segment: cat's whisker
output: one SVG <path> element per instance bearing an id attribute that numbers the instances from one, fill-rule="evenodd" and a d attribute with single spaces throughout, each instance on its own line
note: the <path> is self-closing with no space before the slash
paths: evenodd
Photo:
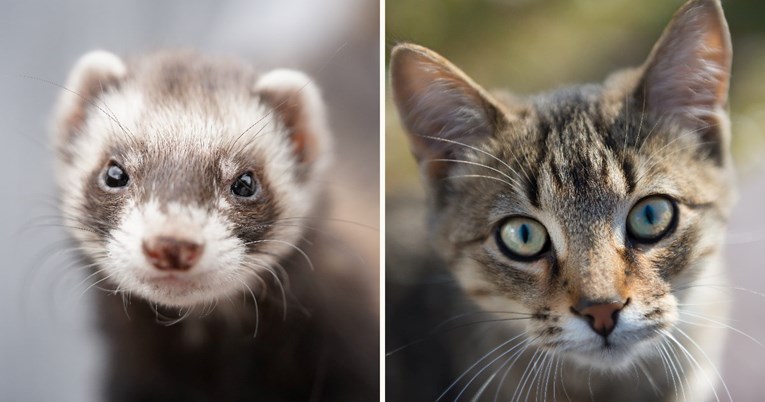
<path id="1" fill-rule="evenodd" d="M 678 385 L 676 379 L 679 377 L 673 362 L 672 363 L 668 353 L 661 342 L 656 347 L 657 351 L 659 354 L 665 372 L 665 376 L 672 381 L 675 397 L 677 400 L 679 397 Z"/>
<path id="2" fill-rule="evenodd" d="M 680 147 L 662 156 L 665 160 L 670 159 L 677 154 L 685 152 L 689 149 L 701 146 L 707 145 L 711 145 L 716 144 L 712 141 L 706 141 L 695 143 L 685 145 L 687 146 Z M 640 181 L 654 169 L 654 167 L 658 166 L 660 161 L 656 159 L 654 162 L 645 167 L 644 172 L 637 177 L 635 181 Z"/>
<path id="3" fill-rule="evenodd" d="M 693 338 L 680 328 L 676 328 L 676 330 L 695 346 L 710 365 L 710 366 L 720 380 L 727 395 L 730 401 L 734 400 L 733 399 L 730 393 L 730 391 L 722 376 L 716 366 L 713 360 L 712 361 L 704 350 Z"/>
<path id="4" fill-rule="evenodd" d="M 639 141 L 642 130 L 646 109 L 646 96 L 642 96 L 642 104 L 639 124 L 638 131 L 636 135 L 635 140 L 633 143 L 633 147 L 635 147 Z M 625 142 L 624 147 L 626 150 L 626 134 L 625 137 Z M 622 162 L 623 164 L 625 160 L 623 156 Z M 625 128 L 625 134 L 627 131 Z M 625 104 L 627 101 L 625 99 Z"/>
<path id="5" fill-rule="evenodd" d="M 480 153 L 485 155 L 491 158 L 506 167 L 511 173 L 516 171 L 506 162 L 491 153 L 477 147 L 457 141 L 451 139 L 443 138 L 435 136 L 419 135 L 416 134 L 412 136 L 433 140 L 444 142 L 464 147 Z M 525 172 L 527 180 L 530 180 L 530 177 Z"/>
<path id="6" fill-rule="evenodd" d="M 678 308 L 679 307 L 689 307 L 710 306 L 716 306 L 720 304 L 722 302 L 728 303 L 732 301 L 732 299 L 718 299 L 712 302 L 694 303 L 677 303 Z"/>
<path id="7" fill-rule="evenodd" d="M 558 357 L 552 353 L 548 352 L 550 359 L 547 365 L 547 369 L 545 375 L 545 380 L 543 386 L 542 402 L 548 401 L 547 397 L 551 376 L 551 372 L 555 358 Z M 540 393 L 537 394 L 540 395 Z"/>
<path id="8" fill-rule="evenodd" d="M 459 318 L 462 318 L 466 315 L 460 315 L 442 322 L 437 325 L 424 336 L 397 348 L 387 353 L 386 356 L 390 356 L 407 348 L 426 341 L 437 335 L 452 331 L 461 328 L 467 327 L 478 324 L 499 322 L 516 321 L 532 319 L 533 317 L 530 315 L 527 317 L 501 318 L 480 320 L 456 325 L 451 327 L 445 328 L 445 325 Z M 468 314 L 480 314 L 484 312 L 476 312 Z M 515 314 L 522 314 L 520 313 L 512 313 Z"/>
<path id="9" fill-rule="evenodd" d="M 670 372 L 669 365 L 663 352 L 662 353 L 661 344 L 653 345 L 662 363 L 663 368 L 665 373 L 665 378 L 669 379 L 671 378 L 674 387 L 676 399 L 678 395 L 678 391 L 675 382 L 674 376 L 670 376 Z"/>
<path id="10" fill-rule="evenodd" d="M 526 389 L 525 385 L 519 395 L 519 401 L 521 400 L 528 401 L 532 391 L 534 388 L 534 384 L 537 383 L 539 370 L 543 367 L 544 361 L 547 357 L 546 351 L 540 349 L 540 353 L 539 356 L 533 364 L 530 370 L 527 379 L 528 386 Z"/>
<path id="11" fill-rule="evenodd" d="M 723 290 L 736 290 L 748 293 L 757 296 L 761 297 L 765 297 L 765 293 L 737 286 L 724 285 L 714 284 L 706 284 L 697 283 L 677 288 L 672 291 L 682 291 L 691 289 L 699 287 L 708 287 L 719 288 Z"/>
<path id="12" fill-rule="evenodd" d="M 547 384 L 546 380 L 542 381 L 547 377 L 543 374 L 546 370 L 546 367 L 549 367 L 549 362 L 551 361 L 552 357 L 549 352 L 545 351 L 543 360 L 541 361 L 540 367 L 535 376 L 538 378 L 535 396 L 535 400 L 539 400 L 539 398 L 543 395 L 543 387 L 545 387 L 544 391 L 546 391 Z"/>
<path id="13" fill-rule="evenodd" d="M 668 343 L 664 339 L 661 344 L 662 349 L 665 351 L 666 357 L 671 366 L 674 375 L 677 379 L 677 383 L 679 384 L 681 393 L 684 401 L 687 401 L 687 396 L 684 383 L 683 385 L 683 378 L 686 378 L 686 383 L 690 386 L 688 377 L 685 376 L 685 372 L 683 366 L 680 362 L 677 355 Z M 673 350 L 671 355 L 669 349 Z"/>
<path id="14" fill-rule="evenodd" d="M 681 380 L 681 389 L 685 392 L 685 386 L 692 390 L 692 386 L 690 380 L 690 376 L 686 374 L 684 365 L 681 363 L 680 358 L 673 344 L 665 337 L 661 339 L 665 346 L 671 354 L 676 365 L 680 372 L 679 377 L 681 379 L 685 379 L 685 385 L 683 385 Z M 687 401 L 687 394 L 685 399 Z"/>
<path id="15" fill-rule="evenodd" d="M 521 376 L 515 384 L 515 388 L 513 389 L 513 393 L 509 400 L 512 402 L 516 400 L 516 396 L 520 391 L 521 387 L 525 382 L 526 376 L 532 365 L 536 360 L 541 352 L 541 349 L 534 349 L 532 354 L 526 361 L 526 366 Z"/>
<path id="16" fill-rule="evenodd" d="M 447 159 L 441 158 L 439 159 L 430 159 L 423 162 L 424 163 L 435 163 L 442 162 L 455 163 L 459 163 L 468 165 L 481 167 L 490 170 L 499 174 L 513 183 L 520 188 L 523 186 L 514 178 L 503 172 L 498 169 L 489 166 L 481 163 L 464 160 L 454 159 Z"/>
<path id="17" fill-rule="evenodd" d="M 642 153 L 642 149 L 649 139 L 652 133 L 654 133 L 656 129 L 662 122 L 663 119 L 666 114 L 663 114 L 661 118 L 657 119 L 653 126 L 641 143 L 636 153 L 639 155 Z"/>
<path id="18" fill-rule="evenodd" d="M 660 154 L 659 153 L 672 143 L 681 138 L 682 135 L 666 144 L 660 150 L 655 152 L 652 156 L 639 165 L 637 170 L 643 172 L 638 174 L 638 175 L 634 181 L 639 182 L 644 178 L 661 162 L 658 159 L 654 160 L 652 159 Z M 715 144 L 711 141 L 707 141 L 703 142 L 694 142 L 678 148 L 661 157 L 666 160 L 679 153 L 687 151 L 689 149 L 701 146 Z"/>
<path id="19" fill-rule="evenodd" d="M 665 144 L 660 148 L 655 151 L 642 161 L 638 168 L 638 171 L 643 170 L 651 161 L 655 165 L 657 161 L 653 159 L 660 155 L 661 155 L 663 151 L 671 145 L 680 140 L 690 137 L 696 136 L 696 134 L 704 130 L 717 126 L 717 124 L 712 124 L 693 130 L 684 132 Z M 681 149 L 687 149 L 694 146 L 699 146 L 713 143 L 708 141 L 704 142 L 696 142 L 694 141 L 686 147 L 682 147 Z M 668 155 L 663 158 L 666 159 Z"/>
<path id="20" fill-rule="evenodd" d="M 499 396 L 501 390 L 509 373 L 515 364 L 520 358 L 529 348 L 531 346 L 531 342 L 526 342 L 525 346 L 519 349 L 508 358 L 499 369 L 500 371 L 506 364 L 510 363 L 508 367 L 504 371 L 502 376 L 497 385 L 497 388 L 495 392 L 494 401 L 496 402 Z"/>
<path id="21" fill-rule="evenodd" d="M 483 383 L 471 400 L 471 402 L 476 402 L 480 401 L 480 398 L 489 385 L 491 383 L 498 373 L 498 371 L 495 371 L 495 372 L 491 374 L 487 380 Z"/>
<path id="22" fill-rule="evenodd" d="M 560 361 L 562 357 L 561 356 L 556 354 L 555 359 L 553 371 L 552 388 L 552 393 L 554 401 L 557 401 L 557 390 L 558 376 L 558 372 Z"/>
<path id="23" fill-rule="evenodd" d="M 761 347 L 765 347 L 761 342 L 752 336 L 730 325 L 724 323 L 702 315 L 693 313 L 688 311 L 679 310 L 679 314 L 684 314 L 692 317 L 708 321 L 717 326 L 713 326 L 710 328 L 719 328 L 728 329 L 741 335 L 747 338 Z M 694 322 L 679 319 L 679 321 L 692 325 L 704 326 L 705 325 Z"/>
<path id="24" fill-rule="evenodd" d="M 565 376 L 566 368 L 566 360 L 561 356 L 558 360 L 558 367 L 560 374 L 560 380 L 561 388 L 565 397 L 568 402 L 572 402 L 571 396 L 569 395 L 568 390 L 566 384 Z"/>
<path id="25" fill-rule="evenodd" d="M 471 400 L 473 402 L 477 402 L 496 377 L 502 369 L 520 353 L 527 349 L 525 347 L 520 349 L 514 353 L 503 362 L 488 378 L 481 386 Z M 501 381 L 497 386 L 501 387 Z"/>
<path id="26" fill-rule="evenodd" d="M 541 355 L 542 351 L 541 349 L 535 349 L 531 357 L 527 362 L 526 366 L 510 399 L 511 402 L 518 401 L 521 397 L 526 384 L 530 375 L 530 369 L 534 366 Z"/>
<path id="27" fill-rule="evenodd" d="M 528 401 L 532 395 L 532 391 L 535 390 L 535 383 L 536 385 L 535 401 L 539 394 L 538 392 L 541 380 L 540 374 L 545 365 L 546 359 L 549 357 L 545 350 L 541 355 L 537 363 L 530 374 L 530 380 L 529 385 L 525 392 L 524 400 Z"/>
<path id="28" fill-rule="evenodd" d="M 658 394 L 660 391 L 660 389 L 654 378 L 651 375 L 649 370 L 644 365 L 642 360 L 637 360 L 636 363 L 645 377 L 654 392 Z M 592 390 L 591 393 L 592 395 Z"/>
<path id="29" fill-rule="evenodd" d="M 540 352 L 529 368 L 528 373 L 518 396 L 518 401 L 528 401 L 530 396 L 531 391 L 537 378 L 536 374 L 541 364 L 541 362 L 544 358 L 546 356 L 544 351 L 540 349 L 539 352 Z"/>
<path id="30" fill-rule="evenodd" d="M 714 381 L 708 376 L 706 372 L 701 365 L 689 350 L 674 336 L 666 330 L 659 330 L 659 333 L 662 334 L 674 343 L 685 356 L 687 360 L 693 364 L 697 373 L 700 373 L 707 382 L 713 392 L 716 402 L 720 402 L 720 398 L 717 392 Z M 729 399 L 732 401 L 732 398 Z"/>
<path id="31" fill-rule="evenodd" d="M 515 189 L 514 185 L 502 179 L 495 177 L 485 175 L 473 174 L 467 174 L 465 175 L 447 176 L 439 180 L 457 179 L 464 178 L 484 178 L 486 179 L 495 180 L 503 183 L 510 187 L 510 188 Z"/>
<path id="32" fill-rule="evenodd" d="M 634 382 L 635 388 L 634 386 L 634 391 L 636 391 L 639 389 L 640 381 L 640 373 L 638 370 L 637 366 L 636 361 L 630 361 L 629 363 L 631 368 L 634 375 Z"/>
<path id="33" fill-rule="evenodd" d="M 526 163 L 526 166 L 532 167 L 536 166 L 529 160 L 528 153 L 529 152 L 521 152 Z M 528 183 L 532 183 L 532 180 L 526 170 L 523 166 L 523 164 L 519 164 L 521 165 L 521 169 L 525 176 Z M 517 162 L 517 153 L 510 151 L 513 155 L 515 161 Z"/>
<path id="34" fill-rule="evenodd" d="M 637 170 L 640 171 L 645 167 L 645 165 L 653 161 L 655 157 L 661 154 L 661 152 L 671 145 L 680 140 L 693 136 L 697 133 L 708 128 L 715 126 L 716 125 L 708 125 L 708 126 L 698 129 L 684 132 L 665 144 L 661 147 L 652 153 L 647 158 L 642 161 Z M 694 142 L 689 145 L 701 145 L 698 143 Z"/>
<path id="35" fill-rule="evenodd" d="M 469 367 L 448 386 L 438 397 L 435 401 L 437 402 L 441 400 L 454 386 L 480 363 L 500 349 L 519 338 L 527 334 L 523 332 L 505 341 L 491 350 L 485 354 L 479 359 Z M 512 347 L 514 348 L 521 344 L 521 343 Z"/>
<path id="36" fill-rule="evenodd" d="M 628 131 L 629 115 L 629 94 L 625 93 L 624 97 L 623 108 L 625 113 L 623 129 L 624 135 L 624 141 L 622 146 L 622 150 L 626 150 L 629 130 Z M 621 163 L 624 164 L 626 157 L 626 152 L 622 152 L 622 158 Z M 641 117 L 641 126 L 642 124 L 642 115 Z M 639 136 L 639 130 L 638 133 Z"/>

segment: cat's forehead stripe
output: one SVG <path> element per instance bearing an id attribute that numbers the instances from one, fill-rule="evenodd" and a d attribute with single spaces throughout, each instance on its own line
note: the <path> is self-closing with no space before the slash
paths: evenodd
<path id="1" fill-rule="evenodd" d="M 621 161 L 621 166 L 627 188 L 627 193 L 628 195 L 633 193 L 636 187 L 637 183 L 637 179 L 634 165 L 631 159 L 627 157 L 623 157 Z"/>
<path id="2" fill-rule="evenodd" d="M 537 128 L 539 137 L 544 138 L 544 147 L 548 152 L 543 164 L 538 165 L 548 171 L 557 188 L 576 195 L 597 194 L 602 198 L 614 200 L 624 195 L 624 178 L 631 175 L 625 171 L 616 171 L 619 166 L 614 161 L 617 154 L 607 146 L 604 137 L 608 136 L 610 129 L 607 125 L 593 117 L 586 103 L 570 103 L 551 111 L 540 113 Z"/>

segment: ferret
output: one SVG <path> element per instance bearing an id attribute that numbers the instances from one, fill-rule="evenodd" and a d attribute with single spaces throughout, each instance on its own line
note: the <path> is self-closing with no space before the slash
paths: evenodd
<path id="1" fill-rule="evenodd" d="M 92 286 L 103 289 L 97 298 L 101 326 L 108 342 L 109 362 L 103 393 L 109 401 L 318 401 L 357 401 L 378 399 L 378 352 L 377 315 L 358 301 L 367 297 L 351 275 L 329 274 L 349 270 L 321 268 L 328 265 L 347 264 L 321 229 L 321 215 L 327 205 L 323 182 L 331 157 L 331 137 L 319 89 L 305 73 L 282 68 L 262 73 L 239 61 L 208 58 L 192 52 L 161 52 L 126 60 L 106 51 L 95 51 L 82 56 L 70 74 L 55 111 L 53 144 L 57 153 L 55 165 L 63 220 L 82 253 L 83 263 L 92 268 Z"/>

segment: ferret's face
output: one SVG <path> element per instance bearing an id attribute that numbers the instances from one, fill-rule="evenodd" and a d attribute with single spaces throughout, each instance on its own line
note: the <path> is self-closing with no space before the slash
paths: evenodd
<path id="1" fill-rule="evenodd" d="M 278 69 L 257 79 L 242 67 L 207 63 L 192 56 L 162 55 L 127 66 L 111 54 L 95 53 L 84 56 L 70 77 L 68 87 L 83 96 L 65 92 L 59 109 L 56 141 L 60 154 L 58 164 L 64 219 L 103 279 L 113 289 L 140 296 L 153 303 L 174 306 L 192 306 L 259 289 L 265 280 L 281 274 L 280 260 L 297 251 L 319 194 L 315 179 L 325 158 L 326 137 L 319 95 L 305 75 Z"/>

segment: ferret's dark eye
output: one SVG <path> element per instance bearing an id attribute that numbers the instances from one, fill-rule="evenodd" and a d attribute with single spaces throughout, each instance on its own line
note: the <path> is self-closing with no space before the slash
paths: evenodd
<path id="1" fill-rule="evenodd" d="M 253 176 L 252 172 L 247 172 L 238 177 L 231 187 L 231 190 L 233 194 L 239 197 L 248 198 L 253 196 L 257 193 L 258 185 L 257 180 Z"/>
<path id="2" fill-rule="evenodd" d="M 107 187 L 116 188 L 125 187 L 128 183 L 129 177 L 120 166 L 113 163 L 108 166 L 104 177 L 104 181 Z"/>

